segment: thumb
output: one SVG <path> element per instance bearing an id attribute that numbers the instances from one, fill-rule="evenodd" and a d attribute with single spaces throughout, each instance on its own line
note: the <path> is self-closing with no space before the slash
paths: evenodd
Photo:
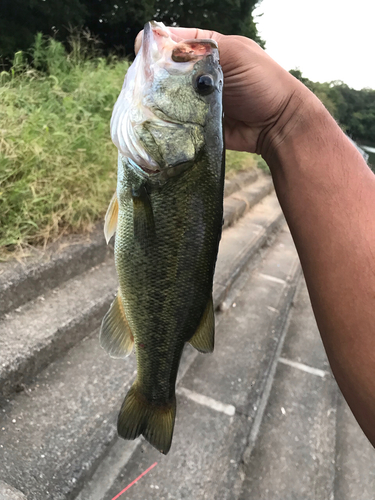
<path id="1" fill-rule="evenodd" d="M 208 30 L 204 30 L 195 28 L 171 27 L 167 27 L 169 32 L 171 33 L 171 37 L 174 41 L 178 42 L 182 40 L 193 39 L 212 39 L 218 42 L 224 35 L 214 31 Z M 135 54 L 137 54 L 140 48 L 142 41 L 143 34 L 143 30 L 138 33 L 135 42 Z"/>
<path id="2" fill-rule="evenodd" d="M 187 40 L 188 39 L 214 39 L 216 42 L 222 35 L 221 34 L 211 30 L 204 30 L 196 28 L 189 28 L 177 27 L 179 28 L 172 27 L 168 27 L 168 30 L 172 33 L 172 37 L 175 41 L 179 41 L 183 39 Z"/>

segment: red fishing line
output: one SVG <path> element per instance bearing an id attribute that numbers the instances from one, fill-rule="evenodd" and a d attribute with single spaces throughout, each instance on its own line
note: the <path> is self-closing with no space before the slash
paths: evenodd
<path id="1" fill-rule="evenodd" d="M 157 461 L 153 464 L 139 476 L 126 487 L 111 500 L 116 500 L 126 491 L 132 486 L 141 478 L 146 474 L 153 468 L 157 465 Z"/>

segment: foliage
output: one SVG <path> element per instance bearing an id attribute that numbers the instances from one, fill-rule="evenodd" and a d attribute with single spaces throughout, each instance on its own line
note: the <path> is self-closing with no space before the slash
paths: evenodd
<path id="1" fill-rule="evenodd" d="M 270 170 L 268 165 L 265 160 L 261 156 L 255 155 L 257 158 L 257 168 L 258 168 L 269 174 L 270 174 Z"/>
<path id="2" fill-rule="evenodd" d="M 166 24 L 197 27 L 212 29 L 228 34 L 238 34 L 250 37 L 263 44 L 258 36 L 252 13 L 259 0 L 198 0 L 193 3 L 186 0 L 63 0 L 7 0 L 2 0 L 0 16 L 0 57 L 9 58 L 17 51 L 27 49 L 31 44 L 36 33 L 41 32 L 45 35 L 52 35 L 65 43 L 69 35 L 69 26 L 86 27 L 101 39 L 107 52 L 131 54 L 135 37 L 147 21 L 154 19 L 162 21 Z"/>
<path id="3" fill-rule="evenodd" d="M 87 6 L 80 0 L 51 0 L 47 1 L 43 0 L 1 0 L 0 7 L 0 57 L 11 57 L 16 51 L 28 49 L 31 45 L 37 32 L 41 32 L 47 35 L 52 35 L 60 31 L 65 39 L 67 26 L 78 26 L 83 24 L 85 20 L 87 12 Z"/>
<path id="4" fill-rule="evenodd" d="M 59 42 L 52 39 L 46 40 L 38 34 L 33 47 L 34 67 L 44 69 L 43 73 L 32 67 L 27 66 L 21 52 L 10 71 L 1 73 L 0 90 L 0 245 L 3 253 L 24 244 L 44 244 L 67 231 L 80 231 L 90 226 L 92 222 L 102 215 L 116 185 L 116 166 L 117 150 L 110 141 L 109 124 L 112 108 L 121 86 L 129 62 L 97 57 L 93 58 L 88 47 L 88 40 L 76 40 L 68 53 Z M 77 46 L 83 48 L 79 53 Z"/>
<path id="5" fill-rule="evenodd" d="M 185 26 L 199 27 L 205 29 L 212 29 L 225 34 L 237 34 L 249 37 L 263 45 L 264 42 L 259 38 L 252 14 L 255 7 L 260 2 L 257 0 L 198 0 L 193 3 L 189 2 L 164 0 L 155 0 L 156 13 L 156 17 L 168 25 L 174 24 Z"/>
<path id="6" fill-rule="evenodd" d="M 375 90 L 367 89 L 363 89 L 359 91 L 350 88 L 342 82 L 337 88 L 341 95 L 341 105 L 339 106 L 335 115 L 340 124 L 343 124 L 347 133 L 355 140 L 361 143 L 371 145 L 375 145 Z"/>
<path id="7" fill-rule="evenodd" d="M 375 90 L 369 89 L 356 90 L 349 87 L 344 82 L 326 82 L 324 83 L 314 82 L 302 76 L 301 70 L 291 70 L 290 73 L 297 78 L 316 94 L 345 131 L 349 135 L 357 142 L 370 145 L 375 143 Z"/>
<path id="8" fill-rule="evenodd" d="M 257 168 L 258 164 L 258 158 L 261 158 L 257 155 L 248 153 L 229 150 L 226 150 L 226 177 L 229 178 L 236 174 L 238 171 L 245 170 L 249 170 Z"/>

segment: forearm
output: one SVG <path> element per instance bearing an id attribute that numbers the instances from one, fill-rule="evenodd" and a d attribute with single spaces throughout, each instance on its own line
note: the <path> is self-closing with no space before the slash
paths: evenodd
<path id="1" fill-rule="evenodd" d="M 316 97 L 274 61 L 252 40 L 236 36 L 225 36 L 215 32 L 173 27 L 172 31 L 177 38 L 213 38 L 219 43 L 220 57 L 225 83 L 223 92 L 225 136 L 227 148 L 261 153 L 270 166 L 278 196 L 298 250 L 309 290 L 316 318 L 334 374 L 356 417 L 371 441 L 375 446 L 375 178 L 363 159 Z"/>
<path id="2" fill-rule="evenodd" d="M 356 149 L 345 136 L 328 113 L 316 98 L 308 92 L 296 93 L 296 111 L 292 117 L 284 116 L 262 142 L 263 153 L 270 166 L 279 199 L 293 236 L 301 261 L 318 325 L 336 379 L 352 410 L 371 442 L 375 445 L 375 211 L 375 177 Z"/>

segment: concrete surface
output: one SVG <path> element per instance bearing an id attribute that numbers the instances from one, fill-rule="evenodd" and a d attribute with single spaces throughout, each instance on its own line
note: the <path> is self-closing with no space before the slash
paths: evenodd
<path id="1" fill-rule="evenodd" d="M 239 500 L 254 498 L 261 500 L 282 499 L 304 500 L 331 499 L 333 492 L 334 472 L 336 387 L 334 381 L 327 376 L 326 380 L 318 376 L 309 374 L 279 363 L 270 397 L 261 426 L 258 438 L 250 460 L 245 460 L 243 470 L 246 477 Z"/>
<path id="2" fill-rule="evenodd" d="M 235 406 L 240 413 L 249 416 L 253 416 L 258 397 L 263 385 L 263 377 L 267 377 L 267 368 L 279 339 L 280 331 L 273 329 L 273 323 L 278 316 L 285 315 L 284 295 L 289 285 L 286 280 L 294 274 L 298 259 L 289 233 L 283 232 L 276 238 L 275 242 L 255 272 L 249 273 L 247 284 L 221 322 L 220 331 L 216 336 L 215 355 L 197 358 L 183 379 L 181 384 L 188 389 Z M 264 276 L 271 277 L 263 271 L 272 272 L 272 268 L 276 268 L 283 277 L 272 281 Z M 284 247 L 278 246 L 283 241 Z"/>
<path id="3" fill-rule="evenodd" d="M 68 280 L 103 262 L 113 251 L 112 246 L 107 246 L 103 235 L 103 225 L 101 222 L 90 235 L 83 236 L 72 235 L 54 244 L 45 252 L 34 251 L 32 256 L 23 262 L 13 261 L 0 263 L 0 316 L 20 306 L 42 294 L 44 294 Z"/>
<path id="4" fill-rule="evenodd" d="M 6 395 L 21 385 L 29 382 L 31 378 L 49 363 L 99 326 L 102 319 L 115 295 L 117 288 L 117 278 L 112 259 L 88 271 L 78 278 L 74 278 L 64 283 L 58 288 L 48 292 L 46 296 L 40 296 L 34 300 L 7 314 L 0 322 L 0 394 Z"/>
<path id="5" fill-rule="evenodd" d="M 246 264 L 258 251 L 267 241 L 272 232 L 278 228 L 284 219 L 275 194 L 269 194 L 232 227 L 227 228 L 223 233 L 222 239 L 220 243 L 219 252 L 214 279 L 214 304 L 223 301 L 228 290 L 227 289 L 239 275 Z"/>
<path id="6" fill-rule="evenodd" d="M 22 390 L 22 386 L 30 382 L 33 376 L 68 349 L 99 326 L 117 290 L 117 278 L 112 258 L 79 276 L 65 282 L 61 286 L 5 315 L 0 322 L 0 393 L 6 396 L 15 390 Z M 251 211 L 235 226 L 223 232 L 214 282 L 214 306 L 218 307 L 235 279 L 249 259 L 266 243 L 269 236 L 283 218 L 274 195 L 269 195 Z M 255 218 L 257 225 L 252 223 Z"/>
<path id="7" fill-rule="evenodd" d="M 271 177 L 266 175 L 261 175 L 258 180 L 240 190 L 235 192 L 230 196 L 224 200 L 224 222 L 223 227 L 224 229 L 232 225 L 250 209 L 273 190 L 273 186 Z"/>
<path id="8" fill-rule="evenodd" d="M 24 495 L 19 491 L 11 486 L 5 483 L 4 481 L 0 480 L 0 500 L 27 500 L 25 495 Z"/>
<path id="9" fill-rule="evenodd" d="M 235 192 L 241 190 L 246 186 L 256 181 L 259 175 L 264 175 L 256 169 L 248 171 L 240 171 L 235 174 L 230 176 L 230 178 L 225 179 L 224 193 L 224 197 L 228 197 Z"/>
<path id="10" fill-rule="evenodd" d="M 30 500 L 40 500 L 49 495 L 58 500 L 71 497 L 80 487 L 83 481 L 97 465 L 114 441 L 116 416 L 124 396 L 134 376 L 135 356 L 123 361 L 112 360 L 100 349 L 96 333 L 93 338 L 89 338 L 73 347 L 65 356 L 57 360 L 36 377 L 35 381 L 12 399 L 3 399 L 1 403 L 0 424 L 2 443 L 0 450 L 0 476 L 15 484 L 19 484 L 21 490 L 28 493 Z M 74 319 L 82 308 L 82 302 L 94 308 L 107 286 L 109 294 L 115 279 L 110 263 L 105 263 L 75 281 L 65 283 L 57 292 L 41 303 L 38 318 L 48 317 L 57 329 L 58 325 L 69 319 Z M 25 342 L 32 341 L 37 347 L 40 343 L 40 336 L 50 338 L 50 333 L 43 323 L 30 321 L 29 327 L 34 327 L 35 332 Z M 17 315 L 26 311 L 25 321 L 35 313 L 35 304 L 31 303 L 6 317 L 7 322 L 17 321 Z M 185 373 L 197 356 L 196 351 L 187 348 L 181 363 L 181 374 Z M 241 233 L 224 230 L 223 239 L 228 245 L 219 252 L 232 251 L 235 240 Z M 275 217 L 265 217 L 265 206 L 275 204 L 271 196 L 260 209 L 265 226 L 263 230 L 265 235 L 274 222 Z M 71 303 L 64 302 L 59 312 L 59 300 L 56 300 L 56 307 L 52 307 L 54 299 L 64 288 Z M 230 280 L 237 262 L 234 252 L 231 262 L 224 258 L 225 266 L 233 269 L 228 275 Z M 260 222 L 260 214 L 254 209 L 255 216 Z M 247 232 L 248 226 L 244 225 L 241 232 Z M 23 326 L 18 329 L 27 332 L 27 328 Z M 23 347 L 21 342 L 15 352 Z M 9 340 L 8 350 L 13 345 Z"/>
<path id="11" fill-rule="evenodd" d="M 114 472 L 105 464 L 86 486 L 79 496 L 78 500 L 99 500 L 105 498 L 111 499 L 152 464 L 158 462 L 157 466 L 136 485 L 126 492 L 126 498 L 144 500 L 153 498 L 162 499 L 235 499 L 241 460 L 256 411 L 260 386 L 257 380 L 262 379 L 269 373 L 265 368 L 274 358 L 276 344 L 282 332 L 281 323 L 279 330 L 275 326 L 276 316 L 286 316 L 292 298 L 290 294 L 285 301 L 287 287 L 295 289 L 295 278 L 298 273 L 296 253 L 288 233 L 283 231 L 276 239 L 274 245 L 265 253 L 259 269 L 255 272 L 250 268 L 245 270 L 246 282 L 235 302 L 226 312 L 217 314 L 216 344 L 214 355 L 196 355 L 189 367 L 180 366 L 185 373 L 180 382 L 178 390 L 178 409 L 173 444 L 170 452 L 166 457 L 162 456 L 147 443 L 141 440 L 130 459 L 127 453 L 128 442 L 119 440 L 107 456 L 108 464 L 114 464 L 114 457 L 123 463 L 121 470 L 115 467 Z M 277 269 L 286 281 L 271 282 L 272 291 L 268 289 L 269 282 L 263 276 L 263 271 Z M 121 443 L 123 443 L 125 459 L 121 457 Z"/>
<path id="12" fill-rule="evenodd" d="M 0 477 L 9 483 L 16 484 L 21 491 L 27 495 L 29 500 L 42 500 L 50 498 L 58 500 L 67 498 L 87 472 L 106 451 L 116 434 L 115 422 L 122 401 L 134 378 L 136 364 L 134 355 L 125 360 L 113 360 L 100 348 L 97 331 L 93 336 L 77 345 L 62 358 L 53 363 L 37 377 L 34 383 L 12 400 L 2 402 L 0 416 Z"/>
<path id="13" fill-rule="evenodd" d="M 275 500 L 375 500 L 375 451 L 365 437 L 347 406 L 332 376 L 312 311 L 304 281 L 302 281 L 294 301 L 285 342 L 268 403 L 255 445 L 245 452 L 242 469 L 244 480 L 239 500 Z"/>

